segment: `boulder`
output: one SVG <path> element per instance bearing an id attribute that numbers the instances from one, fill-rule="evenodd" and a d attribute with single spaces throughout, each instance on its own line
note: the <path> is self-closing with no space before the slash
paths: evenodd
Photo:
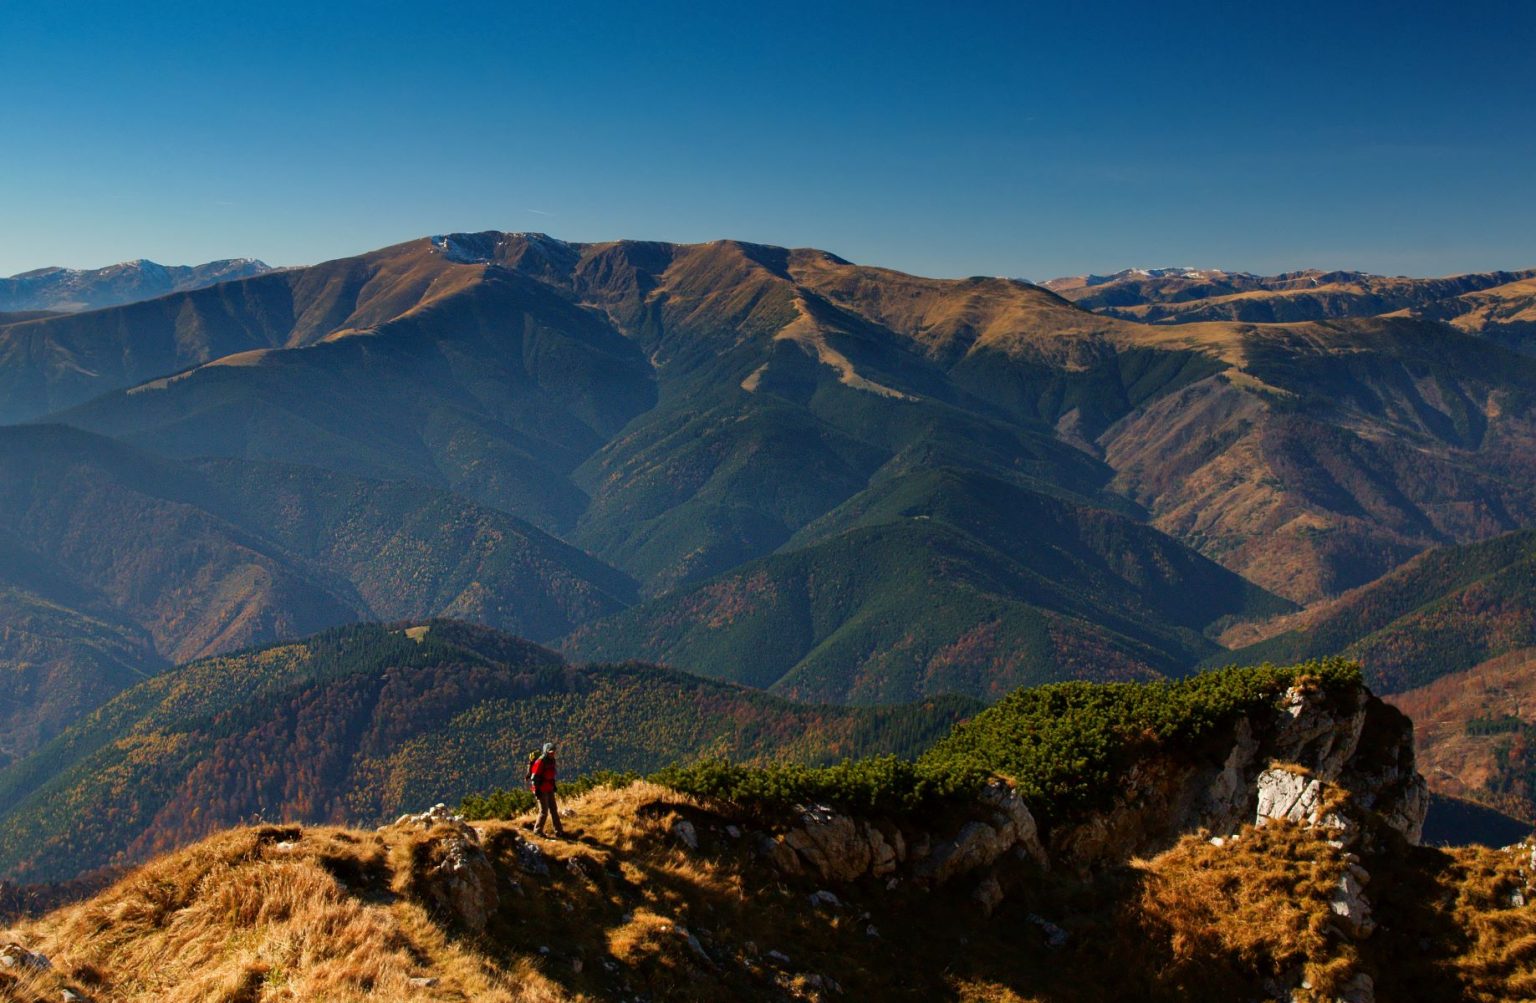
<path id="1" fill-rule="evenodd" d="M 988 782 L 980 793 L 981 802 L 993 810 L 992 823 L 998 830 L 1002 839 L 1025 850 L 1035 861 L 1043 866 L 1048 866 L 1049 858 L 1040 840 L 1037 822 L 1022 798 L 1012 786 L 998 781 Z"/>
<path id="2" fill-rule="evenodd" d="M 763 835 L 758 842 L 758 852 L 783 874 L 790 876 L 799 876 L 804 870 L 800 858 L 792 847 L 782 838 Z"/>
<path id="3" fill-rule="evenodd" d="M 1314 772 L 1328 779 L 1337 778 L 1358 748 L 1366 717 L 1368 697 L 1363 690 L 1353 694 L 1348 705 L 1343 707 L 1332 706 L 1328 695 L 1320 689 L 1302 685 L 1293 685 L 1282 698 L 1278 720 L 1279 726 L 1271 742 L 1270 758 L 1305 763 Z"/>
<path id="4" fill-rule="evenodd" d="M 876 876 L 882 877 L 895 872 L 898 863 L 896 849 L 878 828 L 866 825 L 866 829 L 872 857 L 871 872 Z"/>
<path id="5" fill-rule="evenodd" d="M 1374 930 L 1376 925 L 1371 913 L 1371 906 L 1364 893 L 1364 886 L 1369 880 L 1369 874 L 1357 864 L 1349 864 L 1334 890 L 1329 903 L 1341 930 L 1353 939 L 1362 939 L 1369 936 Z"/>
<path id="6" fill-rule="evenodd" d="M 986 822 L 970 821 L 965 824 L 956 836 L 935 846 L 930 855 L 914 868 L 914 876 L 927 881 L 936 886 L 944 884 L 957 875 L 989 865 L 999 859 L 1014 845 L 1010 833 L 1006 835 Z"/>
<path id="7" fill-rule="evenodd" d="M 1256 784 L 1257 798 L 1255 825 L 1261 825 L 1270 821 L 1286 821 L 1311 827 L 1330 829 L 1336 839 L 1346 842 L 1352 839 L 1356 827 L 1353 821 L 1328 807 L 1330 785 L 1318 778 L 1281 767 L 1271 767 L 1260 774 Z"/>
<path id="8" fill-rule="evenodd" d="M 499 904 L 495 870 L 473 828 L 462 823 L 454 826 L 443 826 L 430 837 L 421 858 L 425 863 L 416 883 L 422 897 L 454 917 L 458 923 L 471 932 L 482 931 Z"/>
<path id="9" fill-rule="evenodd" d="M 699 840 L 696 828 L 691 822 L 685 819 L 677 819 L 671 826 L 671 835 L 690 850 L 699 850 Z"/>
<path id="10" fill-rule="evenodd" d="M 798 825 L 785 833 L 782 839 L 801 859 L 807 867 L 829 882 L 852 882 L 870 869 L 874 859 L 867 826 L 861 826 L 848 816 L 823 807 L 813 807 L 802 812 Z"/>
<path id="11" fill-rule="evenodd" d="M 18 942 L 9 942 L 0 947 L 0 967 L 21 970 L 41 971 L 51 969 L 51 961 L 43 954 L 31 951 Z"/>

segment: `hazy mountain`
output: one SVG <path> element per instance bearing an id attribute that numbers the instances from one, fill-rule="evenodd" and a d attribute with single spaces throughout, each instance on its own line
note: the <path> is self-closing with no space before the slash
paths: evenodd
<path id="1" fill-rule="evenodd" d="M 40 268 L 0 280 L 0 312 L 39 311 L 84 311 L 120 305 L 214 285 L 218 283 L 255 276 L 272 270 L 268 265 L 253 259 L 241 258 L 215 261 L 193 266 L 167 266 L 143 259 L 125 262 L 98 269 L 84 270 L 56 267 Z"/>
<path id="2" fill-rule="evenodd" d="M 1362 662 L 1371 685 L 1382 693 L 1401 693 L 1515 650 L 1536 645 L 1536 531 L 1524 531 L 1469 546 L 1441 548 L 1425 553 L 1379 580 L 1282 623 L 1288 628 L 1268 639 L 1219 657 L 1221 661 L 1252 665 L 1264 661 L 1280 662 L 1342 653 Z"/>
<path id="3" fill-rule="evenodd" d="M 655 595 L 777 551 L 803 527 L 881 478 L 912 468 L 957 465 L 1107 507 L 1144 505 L 1154 525 L 1270 590 L 1307 602 L 1368 581 L 1430 545 L 1488 537 L 1532 522 L 1536 489 L 1515 473 L 1532 459 L 1531 364 L 1494 344 L 1409 317 L 1293 325 L 1209 324 L 1149 327 L 1082 311 L 1042 288 L 1010 280 L 932 280 L 852 265 L 824 252 L 745 245 L 567 244 L 543 236 L 487 233 L 422 240 L 360 257 L 218 287 L 222 340 L 177 341 L 175 315 L 209 317 L 211 290 L 112 311 L 0 329 L 28 362 L 0 366 L 16 406 L 77 398 L 223 350 L 236 354 L 99 399 L 60 417 L 158 452 L 283 460 L 385 478 L 425 480 L 524 517 L 626 570 Z M 145 349 L 126 367 L 117 331 L 130 329 Z M 61 363 L 100 350 L 105 357 L 89 367 Z"/>
<path id="4" fill-rule="evenodd" d="M 581 628 L 566 643 L 583 657 L 610 658 L 631 654 L 777 691 L 802 699 L 881 703 L 953 690 L 994 699 L 1022 684 L 1066 678 L 1138 678 L 1178 672 L 1217 647 L 1200 633 L 1219 618 L 1278 611 L 1288 605 L 1157 532 L 1125 516 L 1037 493 L 969 471 L 940 468 L 914 472 L 879 483 L 805 528 L 777 554 Z"/>
<path id="5" fill-rule="evenodd" d="M 616 611 L 634 598 L 634 584 L 625 576 L 515 518 L 427 488 L 365 481 L 324 471 L 234 461 L 174 462 L 58 425 L 0 429 L 0 666 L 6 689 L 0 697 L 0 761 L 32 747 L 127 684 L 168 664 L 357 620 L 445 614 L 471 618 L 540 638 L 557 638 L 582 621 Z"/>
<path id="6" fill-rule="evenodd" d="M 1443 278 L 1385 277 L 1362 272 L 1309 270 L 1266 276 L 1212 269 L 1167 268 L 1159 269 L 1129 269 L 1106 276 L 1089 275 L 1054 279 L 1043 284 L 1080 306 L 1127 319 L 1159 324 L 1223 321 L 1282 323 L 1373 316 L 1404 310 L 1433 312 L 1441 302 L 1536 276 L 1536 271 L 1474 273 Z"/>
<path id="7" fill-rule="evenodd" d="M 91 867 L 136 860 L 250 817 L 380 821 L 421 804 L 521 784 L 526 752 L 550 736 L 559 737 L 566 774 L 591 768 L 653 770 L 668 762 L 707 754 L 823 761 L 847 755 L 884 752 L 915 754 L 975 706 L 959 699 L 881 710 L 798 706 L 758 692 L 647 666 L 571 667 L 547 650 L 495 631 L 446 620 L 414 628 L 346 627 L 294 642 L 196 662 L 167 671 L 123 693 L 31 757 L 0 771 L 0 873 L 22 880 L 64 878 Z"/>

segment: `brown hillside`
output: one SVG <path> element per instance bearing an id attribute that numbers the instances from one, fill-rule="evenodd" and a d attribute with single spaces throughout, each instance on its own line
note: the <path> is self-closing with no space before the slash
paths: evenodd
<path id="1" fill-rule="evenodd" d="M 1536 789 L 1531 788 L 1532 766 L 1536 764 L 1536 753 L 1531 740 L 1536 729 L 1536 649 L 1524 649 L 1497 657 L 1467 670 L 1443 677 L 1425 686 L 1386 698 L 1414 720 L 1418 763 L 1433 791 L 1486 803 L 1527 822 L 1536 823 Z"/>
<path id="2" fill-rule="evenodd" d="M 66 990 L 82 998 L 130 1001 L 429 1000 L 530 1001 L 619 999 L 950 999 L 1072 1003 L 1109 999 L 1362 999 L 1516 1000 L 1531 994 L 1536 915 L 1518 899 L 1530 895 L 1527 846 L 1520 851 L 1394 849 L 1364 861 L 1375 874 L 1367 887 L 1384 922 L 1365 940 L 1344 935 L 1331 904 L 1357 861 L 1306 828 L 1278 822 L 1217 842 L 1193 835 L 1166 852 L 1087 879 L 1039 872 L 994 910 L 957 891 L 875 882 L 846 885 L 784 876 L 755 852 L 748 819 L 734 819 L 654 786 L 588 794 L 570 807 L 575 841 L 527 840 L 526 822 L 392 826 L 373 832 L 282 825 L 237 829 L 146 865 L 96 897 L 21 925 L 6 935 L 15 958 L 47 957 L 49 969 L 12 968 L 0 973 L 0 1000 L 57 999 Z M 685 820 L 701 847 L 691 851 L 679 834 Z"/>

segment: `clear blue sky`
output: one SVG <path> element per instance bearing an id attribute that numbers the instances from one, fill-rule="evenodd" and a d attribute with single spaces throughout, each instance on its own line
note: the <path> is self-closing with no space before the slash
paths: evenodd
<path id="1" fill-rule="evenodd" d="M 934 275 L 1003 274 L 1034 278 L 1139 265 L 1187 264 L 1271 271 L 1314 265 L 1424 275 L 1536 263 L 1536 2 L 1120 3 L 763 4 L 386 2 L 127 3 L 0 0 L 0 275 L 48 264 L 94 266 L 141 256 L 176 263 L 245 255 L 284 265 L 323 260 L 430 233 L 464 229 L 541 230 L 574 241 L 627 237 L 695 241 L 724 237 L 825 248 L 856 260 Z"/>

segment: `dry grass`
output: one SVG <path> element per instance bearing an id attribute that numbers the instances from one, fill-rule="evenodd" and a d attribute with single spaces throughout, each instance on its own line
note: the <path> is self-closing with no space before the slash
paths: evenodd
<path id="1" fill-rule="evenodd" d="M 1320 999 L 1331 999 L 1358 969 L 1360 960 L 1354 945 L 1336 931 L 1329 901 L 1346 867 L 1343 851 L 1330 845 L 1321 833 L 1291 824 L 1273 822 L 1259 828 L 1248 827 L 1218 847 L 1198 836 L 1188 837 L 1152 862 L 1138 862 L 1146 877 L 1137 909 L 1144 929 L 1161 931 L 1170 947 L 1170 965 L 1164 977 L 1181 984 L 1216 974 L 1216 960 L 1236 971 L 1289 982 L 1299 970 Z"/>
<path id="2" fill-rule="evenodd" d="M 1513 904 L 1515 892 L 1533 896 L 1530 852 L 1397 850 L 1365 862 L 1376 876 L 1367 888 L 1384 928 L 1362 943 L 1337 931 L 1328 903 L 1348 858 L 1305 828 L 1272 823 L 1217 846 L 1195 835 L 1156 857 L 1085 880 L 1010 863 L 1001 875 L 1011 897 L 989 921 L 978 914 L 967 881 L 935 894 L 877 883 L 834 889 L 844 905 L 820 911 L 806 901 L 816 881 L 782 879 L 756 856 L 750 834 L 729 836 L 726 818 L 660 787 L 638 784 L 573 800 L 569 841 L 537 841 L 542 857 L 528 856 L 526 818 L 478 827 L 498 874 L 500 905 L 483 934 L 468 936 L 423 901 L 418 871 L 433 860 L 430 836 L 413 827 L 368 833 L 329 828 L 265 827 L 231 831 L 143 867 L 97 897 L 25 925 L 11 937 L 52 958 L 55 969 L 0 983 L 0 1000 L 57 1000 L 66 986 L 93 1000 L 250 1003 L 375 1000 L 534 1001 L 618 999 L 955 999 L 1007 1003 L 1264 998 L 1266 978 L 1293 987 L 1304 975 L 1320 1000 L 1362 971 L 1377 977 L 1381 1000 L 1406 999 L 1403 987 L 1432 988 L 1437 998 L 1485 1001 L 1530 998 L 1536 991 L 1536 911 Z M 669 832 L 679 816 L 694 823 L 704 848 L 686 851 Z M 1067 945 L 1052 948 L 1031 913 L 1067 929 Z M 413 975 L 438 979 L 433 986 L 411 985 Z"/>

